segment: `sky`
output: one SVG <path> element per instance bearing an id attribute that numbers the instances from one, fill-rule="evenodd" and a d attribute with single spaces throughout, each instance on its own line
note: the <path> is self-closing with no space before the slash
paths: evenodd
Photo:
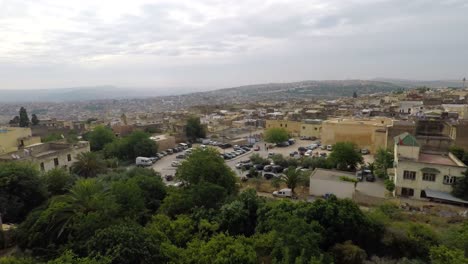
<path id="1" fill-rule="evenodd" d="M 453 79 L 459 80 L 468 75 L 468 0 L 201 0 L 25 0 L 0 0 L 0 89 L 32 89 L 111 85 L 126 87 L 146 87 L 154 89 L 168 89 L 178 87 L 199 90 L 230 87 L 257 83 L 336 79 L 368 79 L 379 77 L 426 80 Z"/>

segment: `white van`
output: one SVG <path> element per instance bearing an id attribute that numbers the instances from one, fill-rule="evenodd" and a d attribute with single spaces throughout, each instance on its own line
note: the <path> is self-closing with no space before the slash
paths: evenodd
<path id="1" fill-rule="evenodd" d="M 292 196 L 292 190 L 288 188 L 284 188 L 286 189 L 282 189 L 278 191 L 274 191 L 272 194 L 273 196 L 278 197 L 287 197 L 291 198 Z"/>
<path id="2" fill-rule="evenodd" d="M 188 149 L 188 145 L 185 143 L 179 143 L 179 144 L 184 150 Z"/>
<path id="3" fill-rule="evenodd" d="M 136 160 L 136 166 L 144 167 L 149 166 L 151 166 L 153 164 L 151 159 L 146 157 L 137 157 Z"/>

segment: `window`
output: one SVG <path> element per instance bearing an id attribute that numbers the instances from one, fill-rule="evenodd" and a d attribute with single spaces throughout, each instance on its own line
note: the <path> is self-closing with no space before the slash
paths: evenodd
<path id="1" fill-rule="evenodd" d="M 41 171 L 45 171 L 45 167 L 43 161 L 42 163 L 41 161 L 40 166 Z"/>
<path id="2" fill-rule="evenodd" d="M 282 125 L 284 124 L 280 124 L 280 127 L 284 126 Z"/>
<path id="3" fill-rule="evenodd" d="M 416 176 L 416 172 L 414 171 L 407 171 L 405 170 L 403 174 L 403 179 L 410 180 L 415 180 Z"/>
<path id="4" fill-rule="evenodd" d="M 71 161 L 71 154 L 68 154 L 67 156 L 67 160 L 70 161 Z"/>
<path id="5" fill-rule="evenodd" d="M 410 188 L 402 188 L 401 193 L 402 196 L 414 196 L 414 189 Z"/>
<path id="6" fill-rule="evenodd" d="M 451 185 L 455 183 L 456 179 L 456 177 L 455 176 L 451 176 L 445 175 L 443 179 L 443 183 L 446 184 L 447 184 Z"/>
<path id="7" fill-rule="evenodd" d="M 54 165 L 56 168 L 59 164 L 59 162 L 58 158 L 54 158 Z"/>
<path id="8" fill-rule="evenodd" d="M 423 173 L 423 181 L 430 181 L 434 182 L 435 180 L 436 175 L 432 173 Z"/>
<path id="9" fill-rule="evenodd" d="M 287 127 L 287 124 L 285 124 L 285 127 Z"/>
<path id="10" fill-rule="evenodd" d="M 304 130 L 307 128 L 304 126 L 301 128 Z"/>
<path id="11" fill-rule="evenodd" d="M 317 127 L 315 127 L 315 130 L 317 130 Z"/>

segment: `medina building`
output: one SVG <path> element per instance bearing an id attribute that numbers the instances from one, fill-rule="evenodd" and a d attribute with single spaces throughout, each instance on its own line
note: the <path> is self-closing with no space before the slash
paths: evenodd
<path id="1" fill-rule="evenodd" d="M 423 151 L 415 137 L 408 133 L 403 133 L 394 138 L 394 173 L 393 180 L 395 184 L 395 194 L 398 196 L 417 199 L 426 199 L 457 203 L 468 203 L 468 201 L 464 201 L 454 197 L 451 195 L 452 185 L 456 182 L 457 178 L 462 177 L 468 167 L 451 153 L 442 153 Z"/>

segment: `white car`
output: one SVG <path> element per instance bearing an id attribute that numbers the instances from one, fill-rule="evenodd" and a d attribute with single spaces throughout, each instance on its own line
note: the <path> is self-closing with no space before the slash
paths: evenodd
<path id="1" fill-rule="evenodd" d="M 313 152 L 312 150 L 307 150 L 304 155 L 305 156 L 312 156 Z"/>
<path id="2" fill-rule="evenodd" d="M 180 166 L 181 163 L 178 161 L 173 161 L 171 164 L 172 167 L 176 167 Z"/>
<path id="3" fill-rule="evenodd" d="M 292 190 L 287 188 L 286 189 L 282 189 L 278 191 L 275 191 L 271 194 L 275 197 L 290 197 L 291 199 L 292 195 L 293 197 Z"/>
<path id="4" fill-rule="evenodd" d="M 333 148 L 332 145 L 327 145 L 326 149 L 329 151 L 332 151 Z"/>

